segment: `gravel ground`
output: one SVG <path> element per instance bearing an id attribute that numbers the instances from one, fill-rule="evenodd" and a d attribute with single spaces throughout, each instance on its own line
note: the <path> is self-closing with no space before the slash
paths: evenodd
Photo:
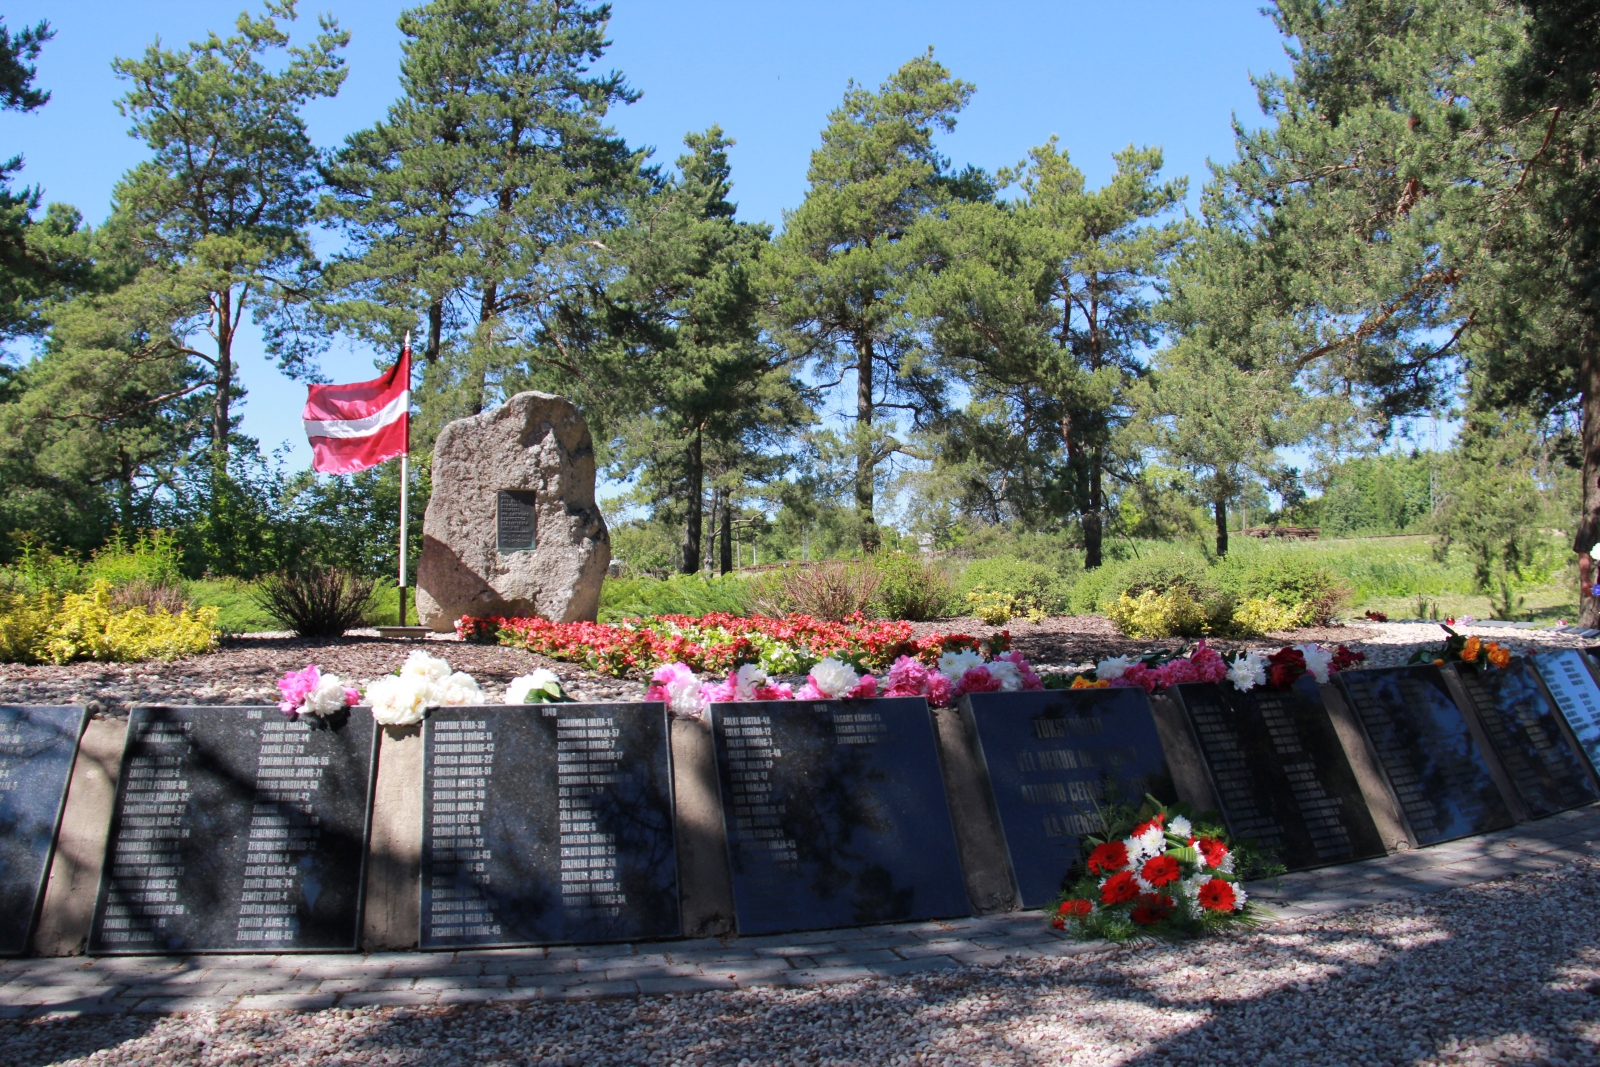
<path id="1" fill-rule="evenodd" d="M 778 989 L 625 1000 L 434 1009 L 397 1008 L 297 1013 L 240 1012 L 156 1018 L 85 1016 L 0 1024 L 0 1048 L 15 1067 L 67 1064 L 167 1067 L 234 1064 L 315 1065 L 651 1065 L 882 1064 L 1012 1065 L 1209 1064 L 1291 1065 L 1600 1064 L 1600 929 L 1591 920 L 1600 904 L 1600 862 L 1582 860 L 1552 872 L 1488 883 L 1422 898 L 1193 942 L 797 990 Z"/>
<path id="2" fill-rule="evenodd" d="M 358 631 L 339 639 L 303 640 L 284 634 L 258 634 L 230 639 L 216 652 L 166 663 L 116 664 L 80 663 L 57 667 L 0 664 L 0 702 L 38 704 L 94 704 L 114 712 L 138 703 L 257 704 L 277 702 L 276 679 L 311 662 L 360 685 L 398 668 L 412 648 L 423 647 L 477 678 L 490 702 L 499 701 L 509 680 L 543 665 L 557 671 L 569 692 L 580 700 L 641 700 L 645 687 L 641 681 L 606 677 L 518 649 L 460 643 L 449 634 L 424 642 L 385 639 Z M 1108 656 L 1133 654 L 1158 648 L 1180 649 L 1193 643 L 1185 640 L 1135 641 L 1120 636 L 1108 620 L 1097 616 L 1052 617 L 1038 624 L 1018 620 L 1009 625 L 1013 643 L 1040 670 L 1080 669 Z M 1419 647 L 1440 645 L 1445 635 L 1435 623 L 1363 623 L 1301 630 L 1249 641 L 1219 640 L 1211 644 L 1227 653 L 1246 648 L 1276 649 L 1286 643 L 1344 644 L 1366 654 L 1368 667 L 1400 664 Z M 1489 626 L 1459 627 L 1501 642 L 1519 653 L 1540 648 L 1578 647 L 1588 641 L 1547 631 Z M 916 633 L 964 633 L 985 636 L 999 630 L 970 617 L 916 625 Z"/>

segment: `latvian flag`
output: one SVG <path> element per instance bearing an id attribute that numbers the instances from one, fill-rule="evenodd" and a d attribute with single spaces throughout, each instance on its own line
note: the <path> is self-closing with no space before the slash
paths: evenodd
<path id="1" fill-rule="evenodd" d="M 394 368 L 384 377 L 363 383 L 310 386 L 302 421 L 313 449 L 313 470 L 326 473 L 349 473 L 363 470 L 408 452 L 409 414 L 410 351 L 407 345 Z"/>

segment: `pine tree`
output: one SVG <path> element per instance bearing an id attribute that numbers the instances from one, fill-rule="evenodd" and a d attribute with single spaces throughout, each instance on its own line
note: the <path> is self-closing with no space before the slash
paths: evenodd
<path id="1" fill-rule="evenodd" d="M 771 297 L 771 319 L 792 351 L 814 361 L 821 374 L 855 379 L 855 501 L 862 548 L 869 551 L 880 542 L 873 509 L 878 466 L 902 447 L 891 427 L 875 421 L 881 412 L 908 413 L 916 425 L 943 405 L 944 382 L 927 361 L 919 332 L 905 314 L 904 298 L 927 261 L 920 248 L 907 240 L 915 223 L 958 196 L 983 195 L 989 191 L 979 175 L 950 173 L 948 162 L 932 145 L 935 132 L 951 132 L 974 87 L 951 77 L 930 51 L 901 66 L 875 93 L 852 82 L 811 157 L 806 198 L 797 210 L 787 213 L 766 284 Z"/>
<path id="2" fill-rule="evenodd" d="M 639 159 L 603 122 L 610 107 L 637 99 L 620 74 L 591 72 L 605 51 L 609 6 L 556 0 L 515 5 L 493 0 L 436 0 L 402 14 L 402 92 L 381 123 L 351 136 L 325 174 L 332 191 L 320 204 L 319 217 L 341 229 L 349 248 L 329 264 L 316 311 L 323 332 L 343 331 L 391 351 L 409 329 L 419 338 L 424 374 L 420 431 L 426 439 L 446 418 L 482 410 L 501 391 L 547 384 L 595 397 L 604 394 L 606 376 L 595 366 L 597 295 L 606 286 L 605 237 L 621 219 L 623 198 L 640 187 Z"/>

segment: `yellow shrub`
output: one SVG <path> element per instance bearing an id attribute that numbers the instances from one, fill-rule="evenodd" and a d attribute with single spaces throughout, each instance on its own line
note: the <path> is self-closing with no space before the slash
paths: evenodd
<path id="1" fill-rule="evenodd" d="M 988 625 L 1002 625 L 1013 618 L 1025 617 L 1031 622 L 1040 622 L 1047 616 L 1046 610 L 1036 597 L 1028 593 L 1017 594 L 999 591 L 990 591 L 981 585 L 975 587 L 966 595 L 973 614 Z"/>
<path id="2" fill-rule="evenodd" d="M 1180 635 L 1193 636 L 1207 632 L 1207 622 L 1204 607 L 1185 590 L 1180 588 L 1159 594 L 1149 589 L 1135 598 L 1123 593 L 1108 611 L 1108 616 L 1124 635 L 1134 638 L 1156 638 Z"/>
<path id="3" fill-rule="evenodd" d="M 137 608 L 114 612 L 109 584 L 101 580 L 84 594 L 66 594 L 44 640 L 37 646 L 36 657 L 59 665 L 78 659 L 109 661 L 168 660 L 213 649 L 218 641 L 218 608 L 210 607 L 175 613 Z"/>
<path id="4" fill-rule="evenodd" d="M 1248 598 L 1235 607 L 1233 614 L 1233 627 L 1240 633 L 1250 635 L 1261 635 L 1269 632 L 1291 630 L 1307 624 L 1315 614 L 1315 606 L 1309 603 L 1298 603 L 1292 606 L 1285 606 L 1272 596 L 1264 598 Z"/>
<path id="5" fill-rule="evenodd" d="M 0 595 L 0 662 L 32 663 L 43 659 L 42 650 L 52 619 L 56 616 L 60 597 L 48 591 L 42 591 L 32 596 L 13 594 Z"/>

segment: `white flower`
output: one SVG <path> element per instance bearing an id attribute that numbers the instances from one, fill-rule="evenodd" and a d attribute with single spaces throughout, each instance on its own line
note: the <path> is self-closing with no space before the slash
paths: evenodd
<path id="1" fill-rule="evenodd" d="M 390 675 L 376 680 L 366 689 L 365 700 L 371 707 L 375 720 L 382 725 L 403 726 L 421 721 L 432 694 L 432 684 L 417 678 Z"/>
<path id="2" fill-rule="evenodd" d="M 1250 652 L 1240 656 L 1234 660 L 1228 671 L 1227 677 L 1239 691 L 1245 691 L 1265 683 L 1267 662 L 1266 658 L 1255 652 Z"/>
<path id="3" fill-rule="evenodd" d="M 820 661 L 810 669 L 809 676 L 816 689 L 826 698 L 835 699 L 842 697 L 856 687 L 860 681 L 860 676 L 851 665 L 831 657 Z"/>
<path id="4" fill-rule="evenodd" d="M 1131 866 L 1136 872 L 1144 861 L 1162 854 L 1166 846 L 1164 831 L 1158 826 L 1153 826 L 1141 834 L 1125 839 L 1124 843 L 1128 850 Z"/>
<path id="5" fill-rule="evenodd" d="M 1023 677 L 1021 672 L 1015 664 L 1006 660 L 995 660 L 986 665 L 992 676 L 1001 683 L 1001 691 L 1010 692 L 1021 691 L 1023 684 Z"/>
<path id="6" fill-rule="evenodd" d="M 766 685 L 769 681 L 769 674 L 757 664 L 745 664 L 738 669 L 735 678 L 736 692 L 739 700 L 753 700 L 756 689 Z"/>
<path id="7" fill-rule="evenodd" d="M 479 685 L 471 676 L 459 671 L 449 675 L 442 686 L 435 687 L 439 695 L 438 703 L 451 706 L 479 705 L 485 701 Z"/>
<path id="8" fill-rule="evenodd" d="M 1120 678 L 1134 661 L 1134 657 L 1122 656 L 1108 658 L 1097 663 L 1095 673 L 1098 680 L 1110 682 Z"/>
<path id="9" fill-rule="evenodd" d="M 1595 560 L 1600 561 L 1600 543 L 1596 543 L 1591 549 L 1589 555 Z"/>
<path id="10" fill-rule="evenodd" d="M 1330 667 L 1333 655 L 1318 644 L 1308 643 L 1296 646 L 1304 657 L 1308 670 L 1318 683 L 1328 683 L 1330 675 Z"/>
<path id="11" fill-rule="evenodd" d="M 441 658 L 432 656 L 421 649 L 411 651 L 399 672 L 401 677 L 412 677 L 431 682 L 444 682 L 452 675 L 448 662 Z"/>
<path id="12" fill-rule="evenodd" d="M 1185 816 L 1175 816 L 1168 825 L 1168 832 L 1186 841 L 1190 837 L 1192 830 L 1192 824 Z"/>
<path id="13" fill-rule="evenodd" d="M 529 698 L 531 695 L 542 694 L 548 697 L 558 695 L 562 692 L 559 678 L 552 670 L 538 667 L 533 673 L 514 678 L 507 686 L 504 700 L 507 705 L 522 705 L 537 702 Z"/>
<path id="14" fill-rule="evenodd" d="M 680 718 L 695 719 L 702 718 L 705 710 L 702 698 L 702 681 L 691 674 L 684 678 L 678 678 L 665 684 L 669 709 L 672 714 Z"/>
<path id="15" fill-rule="evenodd" d="M 1231 885 L 1234 892 L 1234 904 L 1235 910 L 1242 910 L 1246 901 L 1248 896 L 1241 882 L 1233 882 Z"/>
<path id="16" fill-rule="evenodd" d="M 323 674 L 315 689 L 306 696 L 300 709 L 300 713 L 323 717 L 333 715 L 347 706 L 345 688 L 339 676 L 331 674 Z"/>
<path id="17" fill-rule="evenodd" d="M 938 661 L 938 670 L 953 682 L 959 682 L 967 670 L 985 665 L 982 655 L 969 650 L 942 653 Z"/>

